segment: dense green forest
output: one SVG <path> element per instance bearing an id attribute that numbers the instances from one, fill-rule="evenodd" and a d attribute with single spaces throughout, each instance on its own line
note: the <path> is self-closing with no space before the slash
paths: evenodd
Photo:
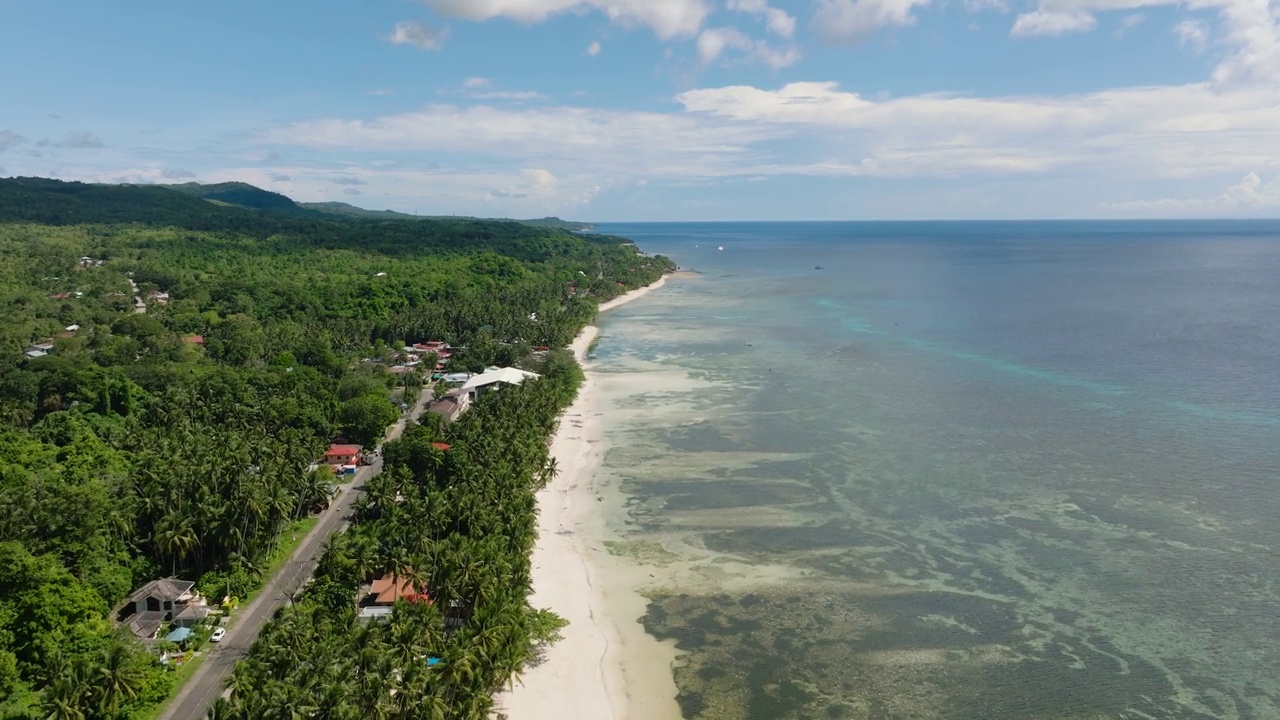
<path id="1" fill-rule="evenodd" d="M 484 397 L 453 426 L 421 425 L 385 448 L 385 472 L 370 483 L 354 529 L 335 538 L 322 559 L 315 580 L 298 603 L 284 610 L 232 676 L 232 700 L 219 703 L 212 717 L 250 719 L 287 716 L 291 712 L 322 718 L 488 719 L 494 691 L 508 683 L 535 654 L 538 644 L 554 638 L 560 625 L 554 614 L 529 608 L 530 554 L 536 537 L 535 492 L 556 473 L 547 442 L 560 412 L 576 393 L 582 374 L 570 356 L 562 355 L 546 362 L 542 379 Z M 353 596 L 358 586 L 391 572 L 429 593 L 430 603 L 398 602 L 388 622 L 359 621 Z M 444 440 L 450 449 L 441 452 L 434 443 Z"/>
<path id="2" fill-rule="evenodd" d="M 128 718 L 167 698 L 173 676 L 156 662 L 156 653 L 114 625 L 114 612 L 133 589 L 158 576 L 186 577 L 213 599 L 252 592 L 286 528 L 328 501 L 333 475 L 309 469 L 334 439 L 370 443 L 397 414 L 400 391 L 412 393 L 429 378 L 392 378 L 386 365 L 403 344 L 438 339 L 466 348 L 448 362 L 458 369 L 517 363 L 544 372 L 546 379 L 479 404 L 452 427 L 417 427 L 387 451 L 388 467 L 354 530 L 333 545 L 306 601 L 274 627 L 236 678 L 259 681 L 271 652 L 297 622 L 324 636 L 335 653 L 347 642 L 390 643 L 445 655 L 428 681 L 407 661 L 393 669 L 441 691 L 445 717 L 479 717 L 491 689 L 515 670 L 534 639 L 554 631 L 553 619 L 526 607 L 527 552 L 532 540 L 532 488 L 546 477 L 546 438 L 556 415 L 576 389 L 576 366 L 557 353 L 534 362 L 531 346 L 562 346 L 594 315 L 597 302 L 653 280 L 672 267 L 667 259 L 645 257 L 619 239 L 495 221 L 352 220 L 251 210 L 160 187 L 86 185 L 20 177 L 0 182 L 0 297 L 8 317 L 0 334 L 0 718 Z M 348 617 L 357 584 L 386 568 L 410 569 L 429 585 L 435 605 L 398 608 L 393 622 L 356 633 Z M 250 717 L 273 696 L 245 692 L 221 710 Z M 452 606 L 469 620 L 441 639 L 437 614 Z M 268 671 L 287 683 L 292 673 L 277 656 Z M 427 438 L 455 443 L 449 454 L 422 444 Z M 395 487 L 403 503 L 386 501 L 386 487 Z M 327 717 L 375 717 L 359 711 Z M 147 311 L 135 312 L 135 290 Z M 402 695 L 382 696 L 380 709 Z"/>

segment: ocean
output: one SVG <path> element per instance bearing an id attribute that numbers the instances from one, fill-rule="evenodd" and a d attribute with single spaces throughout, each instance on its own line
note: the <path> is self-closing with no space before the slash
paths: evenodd
<path id="1" fill-rule="evenodd" d="M 674 673 L 686 719 L 899 718 L 911 719 L 1280 718 L 1280 222 L 824 223 L 615 224 L 599 230 L 632 238 L 644 251 L 669 255 L 687 271 L 650 296 L 605 315 L 593 354 L 612 416 L 601 474 L 615 490 L 612 553 L 648 569 L 646 630 L 676 643 L 683 655 Z"/>

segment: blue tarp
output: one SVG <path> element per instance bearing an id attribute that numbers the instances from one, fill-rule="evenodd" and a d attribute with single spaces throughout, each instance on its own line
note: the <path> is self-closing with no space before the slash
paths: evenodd
<path id="1" fill-rule="evenodd" d="M 429 657 L 427 661 L 429 667 L 434 666 L 439 663 L 441 659 L 433 657 Z"/>
<path id="2" fill-rule="evenodd" d="M 179 643 L 187 639 L 193 634 L 191 628 L 181 627 L 172 631 L 166 636 L 166 640 L 170 642 Z"/>

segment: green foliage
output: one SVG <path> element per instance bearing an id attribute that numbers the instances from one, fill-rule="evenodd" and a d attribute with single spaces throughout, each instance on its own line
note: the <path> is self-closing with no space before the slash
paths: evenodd
<path id="1" fill-rule="evenodd" d="M 353 529 L 332 541 L 302 602 L 285 610 L 235 672 L 232 700 L 219 710 L 230 718 L 270 717 L 301 706 L 328 717 L 440 718 L 478 720 L 489 717 L 493 694 L 537 657 L 541 648 L 557 639 L 566 622 L 548 611 L 529 608 L 530 554 L 536 535 L 534 491 L 555 471 L 547 447 L 559 413 L 573 399 L 582 377 L 579 368 L 560 357 L 542 379 L 486 395 L 448 428 L 416 426 L 384 448 L 384 473 L 369 483 Z M 355 620 L 354 595 L 359 584 L 391 571 L 427 591 L 432 603 L 398 603 L 389 622 L 364 625 Z M 432 445 L 442 440 L 451 445 L 446 452 Z"/>
<path id="2" fill-rule="evenodd" d="M 18 661 L 16 656 L 11 650 L 0 650 L 0 701 L 7 700 L 10 696 L 20 685 L 21 679 L 18 668 Z"/>
<path id="3" fill-rule="evenodd" d="M 340 412 L 340 418 L 342 433 L 347 440 L 368 447 L 376 445 L 386 427 L 395 421 L 399 413 L 397 409 L 390 401 L 385 393 L 359 395 L 343 403 Z"/>
<path id="4" fill-rule="evenodd" d="M 563 346 L 594 316 L 597 302 L 654 280 L 672 267 L 669 260 L 643 257 L 617 239 L 496 221 L 349 220 L 296 207 L 289 199 L 237 184 L 197 188 L 106 186 L 21 178 L 0 180 L 0 298 L 8 320 L 0 330 L 0 697 L 3 716 L 120 718 L 163 699 L 171 679 L 138 645 L 115 634 L 109 614 L 133 588 L 161 574 L 193 579 L 212 597 L 248 594 L 281 552 L 281 532 L 330 500 L 332 476 L 307 470 L 337 436 L 371 446 L 398 414 L 388 388 L 417 392 L 419 380 L 395 381 L 384 368 L 406 341 L 444 340 L 465 348 L 453 362 L 478 368 L 494 363 L 535 368 L 545 379 L 482 400 L 455 424 L 412 430 L 388 448 L 388 469 L 372 486 L 359 525 L 328 552 L 312 591 L 317 636 L 330 636 L 335 653 L 346 652 L 354 585 L 387 568 L 432 568 L 426 580 L 441 599 L 432 608 L 405 609 L 403 626 L 442 635 L 449 701 L 474 710 L 527 658 L 541 626 L 526 601 L 535 491 L 555 472 L 546 455 L 546 438 L 582 376 L 573 359 L 557 351 L 535 364 L 532 345 Z M 444 634 L 443 615 L 452 600 L 470 619 L 464 629 Z M 48 339 L 55 347 L 46 357 L 26 358 L 23 348 Z M 149 296 L 147 313 L 134 313 L 131 281 Z M 431 444 L 442 440 L 454 446 L 444 453 Z M 322 699 L 295 697 L 303 708 Z"/>

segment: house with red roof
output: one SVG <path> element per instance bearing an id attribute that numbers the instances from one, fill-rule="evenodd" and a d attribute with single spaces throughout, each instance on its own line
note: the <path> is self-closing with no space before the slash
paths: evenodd
<path id="1" fill-rule="evenodd" d="M 325 460 L 326 464 L 337 466 L 351 465 L 352 466 L 359 465 L 362 448 L 358 445 L 340 444 L 334 444 L 329 447 L 325 454 Z"/>
<path id="2" fill-rule="evenodd" d="M 395 603 L 400 600 L 413 603 L 422 602 L 428 603 L 432 602 L 425 589 L 413 584 L 411 580 L 401 577 L 394 573 L 390 573 L 376 579 L 372 584 L 360 607 L 359 618 L 363 620 L 375 619 L 379 620 L 387 618 L 391 615 Z"/>

